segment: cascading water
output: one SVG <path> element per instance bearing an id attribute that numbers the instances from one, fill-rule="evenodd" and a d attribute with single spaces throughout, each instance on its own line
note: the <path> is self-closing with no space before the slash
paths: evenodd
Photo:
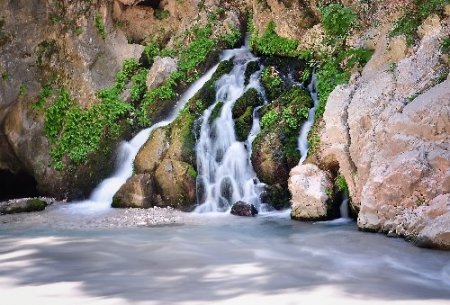
<path id="1" fill-rule="evenodd" d="M 132 139 L 128 142 L 123 142 L 119 149 L 119 155 L 116 169 L 113 175 L 100 183 L 92 193 L 89 199 L 70 206 L 70 209 L 75 209 L 80 212 L 100 211 L 110 208 L 112 201 L 114 195 L 133 173 L 133 162 L 139 150 L 145 143 L 154 130 L 167 125 L 174 121 L 180 111 L 184 106 L 204 85 L 212 76 L 218 66 L 218 64 L 213 67 L 203 76 L 189 87 L 189 88 L 181 97 L 169 116 L 164 120 L 148 128 L 141 131 Z M 233 55 L 228 52 L 224 52 L 221 60 L 229 60 Z"/>
<path id="2" fill-rule="evenodd" d="M 313 101 L 314 105 L 309 111 L 307 121 L 302 125 L 298 140 L 298 148 L 301 154 L 301 158 L 298 164 L 302 164 L 305 160 L 307 156 L 308 152 L 308 140 L 307 142 L 308 135 L 314 123 L 315 115 L 316 110 L 318 105 L 318 95 L 316 86 L 317 80 L 316 74 L 313 73 L 311 81 L 307 88 L 310 93 L 311 97 Z"/>
<path id="3" fill-rule="evenodd" d="M 234 68 L 230 73 L 221 77 L 216 83 L 216 102 L 205 111 L 201 122 L 200 133 L 196 148 L 198 173 L 197 180 L 197 194 L 198 206 L 195 212 L 221 212 L 229 210 L 234 202 L 241 201 L 252 204 L 260 211 L 264 209 L 259 196 L 263 190 L 264 186 L 257 178 L 250 161 L 252 142 L 260 130 L 256 108 L 254 111 L 252 128 L 248 137 L 245 142 L 239 142 L 236 138 L 232 113 L 233 106 L 237 99 L 242 96 L 244 92 L 250 88 L 254 88 L 262 95 L 262 91 L 259 81 L 260 70 L 251 75 L 249 85 L 244 86 L 245 72 L 247 64 L 256 59 L 246 48 L 228 51 L 234 56 Z M 220 115 L 211 123 L 210 118 L 214 109 L 219 102 L 223 103 Z"/>

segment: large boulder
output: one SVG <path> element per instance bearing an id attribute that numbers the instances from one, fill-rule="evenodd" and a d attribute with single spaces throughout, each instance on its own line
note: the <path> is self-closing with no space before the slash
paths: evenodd
<path id="1" fill-rule="evenodd" d="M 156 56 L 154 62 L 148 73 L 146 83 L 148 91 L 149 90 L 153 89 L 159 86 L 170 77 L 171 73 L 175 72 L 178 67 L 178 60 L 170 57 L 162 57 Z"/>
<path id="2" fill-rule="evenodd" d="M 117 208 L 148 208 L 153 206 L 153 195 L 154 193 L 153 188 L 152 177 L 148 174 L 140 174 L 132 177 L 125 183 L 113 197 L 112 207 Z"/>
<path id="3" fill-rule="evenodd" d="M 268 185 L 267 190 L 264 195 L 263 201 L 267 202 L 276 208 L 280 209 L 289 206 L 289 201 L 290 197 L 288 187 L 289 172 L 298 162 L 300 158 L 297 141 L 301 125 L 305 121 L 308 110 L 312 104 L 312 99 L 307 91 L 298 87 L 294 86 L 283 93 L 274 101 L 266 105 L 261 108 L 261 131 L 252 143 L 252 152 L 251 159 L 253 167 L 260 181 Z"/>
<path id="4" fill-rule="evenodd" d="M 47 205 L 51 204 L 53 200 L 42 198 L 25 198 L 21 199 L 15 199 L 4 202 L 0 202 L 0 214 L 10 214 L 28 212 L 32 212 L 41 211 L 45 209 Z"/>
<path id="5" fill-rule="evenodd" d="M 440 57 L 440 41 L 449 35 L 450 29 L 444 26 L 449 19 L 441 20 L 433 15 L 420 30 L 421 39 L 418 45 L 406 52 L 401 47 L 391 50 L 388 36 L 381 32 L 380 39 L 369 42 L 374 46 L 375 53 L 360 75 L 354 74 L 349 84 L 337 87 L 329 97 L 323 118 L 323 127 L 317 163 L 321 169 L 328 170 L 337 168 L 347 181 L 354 208 L 359 211 L 358 226 L 364 230 L 390 233 L 413 239 L 420 245 L 450 248 L 448 216 L 450 212 L 450 154 L 449 150 L 450 136 L 450 82 L 446 73 L 448 69 Z"/>
<path id="6" fill-rule="evenodd" d="M 291 171 L 289 181 L 289 189 L 292 195 L 291 204 L 291 218 L 299 220 L 322 220 L 330 217 L 329 208 L 332 199 L 333 183 L 332 183 L 328 173 L 319 169 L 315 164 L 306 164 L 294 167 Z"/>
<path id="7" fill-rule="evenodd" d="M 231 209 L 230 213 L 233 215 L 238 216 L 249 217 L 253 217 L 257 215 L 258 211 L 254 205 L 241 201 L 237 201 L 239 202 L 234 203 Z"/>

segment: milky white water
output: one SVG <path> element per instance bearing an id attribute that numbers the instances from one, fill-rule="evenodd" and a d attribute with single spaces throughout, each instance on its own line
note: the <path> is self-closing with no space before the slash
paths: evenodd
<path id="1" fill-rule="evenodd" d="M 133 162 L 139 150 L 145 143 L 153 131 L 160 127 L 166 126 L 175 120 L 179 112 L 185 105 L 203 86 L 212 76 L 218 65 L 215 65 L 203 76 L 191 85 L 185 93 L 181 97 L 168 117 L 162 121 L 155 124 L 150 127 L 141 131 L 132 139 L 128 142 L 123 142 L 120 146 L 118 154 L 118 158 L 116 168 L 112 176 L 104 180 L 94 189 L 89 199 L 67 207 L 70 211 L 85 213 L 104 211 L 110 208 L 112 201 L 114 195 L 133 173 Z M 235 53 L 225 52 L 222 56 L 221 60 L 226 60 L 231 58 Z"/>
<path id="2" fill-rule="evenodd" d="M 252 142 L 259 131 L 259 121 L 256 115 L 248 138 L 243 142 L 239 142 L 236 138 L 232 113 L 233 106 L 237 99 L 252 87 L 262 94 L 262 90 L 259 81 L 260 70 L 251 76 L 248 86 L 244 86 L 245 72 L 247 64 L 256 59 L 246 48 L 228 52 L 234 55 L 234 68 L 230 73 L 223 76 L 216 82 L 216 101 L 204 112 L 201 125 L 199 138 L 196 145 L 197 167 L 198 174 L 197 181 L 197 198 L 199 206 L 194 211 L 199 212 L 223 212 L 229 210 L 234 203 L 238 201 L 254 204 L 257 209 L 261 210 L 262 205 L 260 199 L 260 195 L 263 190 L 263 185 L 257 178 L 250 161 Z M 224 103 L 219 116 L 212 124 L 209 119 L 217 103 Z"/>
<path id="3" fill-rule="evenodd" d="M 308 135 L 314 123 L 315 115 L 316 110 L 318 105 L 318 97 L 316 85 L 317 79 L 315 72 L 312 76 L 311 82 L 308 86 L 308 89 L 311 95 L 314 105 L 309 111 L 307 121 L 303 124 L 301 128 L 300 133 L 298 140 L 298 148 L 301 154 L 301 158 L 298 164 L 303 164 L 307 156 L 308 152 L 308 140 L 307 142 Z"/>
<path id="4" fill-rule="evenodd" d="M 392 239 L 379 234 L 362 233 L 353 225 L 336 225 L 303 223 L 277 217 L 241 218 L 223 214 L 219 216 L 196 214 L 186 214 L 194 218 L 184 225 L 115 229 L 63 229 L 52 224 L 42 225 L 25 220 L 17 224 L 0 224 L 0 304 L 38 304 L 55 305 L 86 304 L 147 304 L 164 305 L 269 304 L 274 305 L 347 304 L 418 304 L 429 305 L 450 303 L 450 253 L 421 249 L 400 239 Z M 52 218 L 51 211 L 45 211 L 42 215 Z"/>

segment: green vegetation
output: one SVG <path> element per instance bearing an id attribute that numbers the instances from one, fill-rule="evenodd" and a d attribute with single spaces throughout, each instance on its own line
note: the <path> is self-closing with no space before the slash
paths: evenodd
<path id="1" fill-rule="evenodd" d="M 417 38 L 417 29 L 427 17 L 434 13 L 441 14 L 443 13 L 443 10 L 446 4 L 450 4 L 450 0 L 414 0 L 411 7 L 405 7 L 405 13 L 396 23 L 394 27 L 390 33 L 390 36 L 394 36 L 403 35 L 406 39 L 408 46 L 412 46 Z"/>
<path id="2" fill-rule="evenodd" d="M 348 190 L 348 186 L 344 176 L 340 175 L 338 175 L 335 180 L 335 186 L 338 191 L 344 193 L 348 195 L 349 194 Z"/>
<path id="3" fill-rule="evenodd" d="M 282 84 L 283 82 L 278 72 L 274 67 L 266 67 L 262 70 L 261 75 L 261 81 L 263 85 L 267 95 L 269 99 L 273 100 L 274 99 L 280 95 L 282 90 Z"/>
<path id="4" fill-rule="evenodd" d="M 276 28 L 274 21 L 270 21 L 265 31 L 262 36 L 258 36 L 253 32 L 251 42 L 253 50 L 264 55 L 294 56 L 296 55 L 296 50 L 298 45 L 298 41 L 282 37 L 278 35 L 275 30 Z"/>
<path id="5" fill-rule="evenodd" d="M 327 34 L 331 37 L 344 37 L 348 36 L 351 31 L 358 23 L 358 17 L 356 13 L 350 8 L 343 6 L 339 4 L 330 4 L 325 6 L 320 9 L 322 17 L 322 24 Z"/>
<path id="6" fill-rule="evenodd" d="M 32 199 L 27 200 L 26 205 L 26 207 L 24 211 L 25 212 L 41 211 L 44 210 L 47 205 L 48 204 L 44 201 L 36 198 Z"/>
<path id="7" fill-rule="evenodd" d="M 2 72 L 1 76 L 2 80 L 6 81 L 9 80 L 9 76 L 7 72 Z"/>
<path id="8" fill-rule="evenodd" d="M 159 8 L 154 10 L 154 17 L 159 20 L 163 20 L 169 17 L 170 15 L 169 11 L 163 9 L 159 9 Z"/>
<path id="9" fill-rule="evenodd" d="M 224 103 L 220 101 L 220 102 L 217 103 L 212 110 L 211 114 L 209 118 L 208 123 L 211 124 L 220 116 L 222 108 L 224 104 Z"/>
<path id="10" fill-rule="evenodd" d="M 236 27 L 231 27 L 230 31 L 229 32 L 223 36 L 223 41 L 228 44 L 229 47 L 235 47 L 240 40 L 242 36 L 240 30 Z"/>
<path id="11" fill-rule="evenodd" d="M 442 53 L 447 54 L 449 54 L 450 56 L 450 37 L 448 37 L 444 39 L 443 40 L 441 43 L 441 49 Z"/>
<path id="12" fill-rule="evenodd" d="M 275 109 L 273 109 L 268 111 L 262 116 L 261 121 L 261 128 L 263 129 L 267 129 L 271 127 L 277 122 L 279 121 L 280 117 L 280 116 L 277 110 Z"/>
<path id="13" fill-rule="evenodd" d="M 106 37 L 106 29 L 103 20 L 102 16 L 98 13 L 97 13 L 94 18 L 94 25 L 97 31 L 97 32 L 102 39 L 105 39 Z"/>
<path id="14" fill-rule="evenodd" d="M 137 69 L 138 65 L 135 60 L 126 60 L 123 65 L 122 69 L 116 74 L 116 82 L 112 87 L 99 90 L 97 94 L 100 102 L 85 109 L 81 108 L 66 89 L 60 89 L 55 99 L 51 105 L 47 106 L 46 101 L 53 93 L 53 84 L 49 83 L 43 86 L 38 100 L 34 106 L 35 109 L 43 109 L 45 112 L 45 119 L 44 128 L 48 139 L 52 146 L 51 155 L 56 169 L 60 170 L 64 169 L 67 164 L 75 165 L 84 164 L 91 153 L 103 151 L 102 144 L 105 140 L 115 138 L 122 132 L 123 126 L 120 122 L 133 110 L 132 106 L 122 101 L 119 96 L 124 89 L 126 82 L 129 81 Z"/>
<path id="15" fill-rule="evenodd" d="M 19 96 L 23 96 L 25 95 L 27 91 L 27 87 L 26 84 L 22 83 L 19 88 Z"/>
<path id="16" fill-rule="evenodd" d="M 192 32 L 194 39 L 186 46 L 180 46 L 180 50 L 162 50 L 158 52 L 158 47 L 154 44 L 150 47 L 146 54 L 147 58 L 151 59 L 163 52 L 171 52 L 173 56 L 178 56 L 179 60 L 178 65 L 178 70 L 172 73 L 169 79 L 160 86 L 147 92 L 146 93 L 137 114 L 140 126 L 146 126 L 150 124 L 148 113 L 148 108 L 157 101 L 168 101 L 173 100 L 176 96 L 176 88 L 182 84 L 190 84 L 200 77 L 198 67 L 205 62 L 218 44 L 222 42 L 226 44 L 230 42 L 229 36 L 221 37 L 216 39 L 212 37 L 213 31 L 213 24 L 209 23 L 203 27 L 195 27 Z"/>

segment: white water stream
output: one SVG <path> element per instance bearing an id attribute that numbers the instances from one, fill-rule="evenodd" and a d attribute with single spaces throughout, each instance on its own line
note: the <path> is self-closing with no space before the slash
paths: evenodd
<path id="1" fill-rule="evenodd" d="M 300 133 L 298 140 L 298 148 L 301 154 L 301 158 L 298 164 L 303 164 L 307 156 L 308 152 L 308 140 L 307 142 L 308 135 L 314 123 L 315 115 L 316 110 L 318 105 L 318 95 L 316 87 L 317 78 L 315 73 L 313 73 L 311 81 L 308 86 L 308 90 L 310 93 L 313 100 L 314 105 L 309 111 L 307 121 L 302 125 Z"/>
<path id="2" fill-rule="evenodd" d="M 240 201 L 253 204 L 259 211 L 264 210 L 260 200 L 260 195 L 264 186 L 257 178 L 250 161 L 252 142 L 260 130 L 258 118 L 255 114 L 250 134 L 245 142 L 239 142 L 236 138 L 232 113 L 233 106 L 238 98 L 242 96 L 248 89 L 255 88 L 261 95 L 262 91 L 259 81 L 260 70 L 251 75 L 249 85 L 244 86 L 245 72 L 247 64 L 257 59 L 247 50 L 238 49 L 229 51 L 234 55 L 234 68 L 230 73 L 221 77 L 216 83 L 216 101 L 203 114 L 199 137 L 196 148 L 198 174 L 197 181 L 197 198 L 199 206 L 194 211 L 199 212 L 223 212 L 229 210 L 235 202 Z M 223 103 L 220 115 L 211 124 L 210 117 L 215 106 L 219 103 Z"/>
<path id="3" fill-rule="evenodd" d="M 133 162 L 139 150 L 145 143 L 153 131 L 160 127 L 166 126 L 175 120 L 179 112 L 185 105 L 204 85 L 212 76 L 217 68 L 218 64 L 213 67 L 203 76 L 191 85 L 187 91 L 183 94 L 170 114 L 166 119 L 148 128 L 141 131 L 132 139 L 128 142 L 124 142 L 120 145 L 118 158 L 116 168 L 112 176 L 101 182 L 93 191 L 89 199 L 67 207 L 71 210 L 78 212 L 89 213 L 93 211 L 100 211 L 109 209 L 114 195 L 133 173 Z M 235 54 L 230 52 L 224 52 L 220 60 L 228 60 Z M 242 49 L 236 49 L 237 52 Z"/>

